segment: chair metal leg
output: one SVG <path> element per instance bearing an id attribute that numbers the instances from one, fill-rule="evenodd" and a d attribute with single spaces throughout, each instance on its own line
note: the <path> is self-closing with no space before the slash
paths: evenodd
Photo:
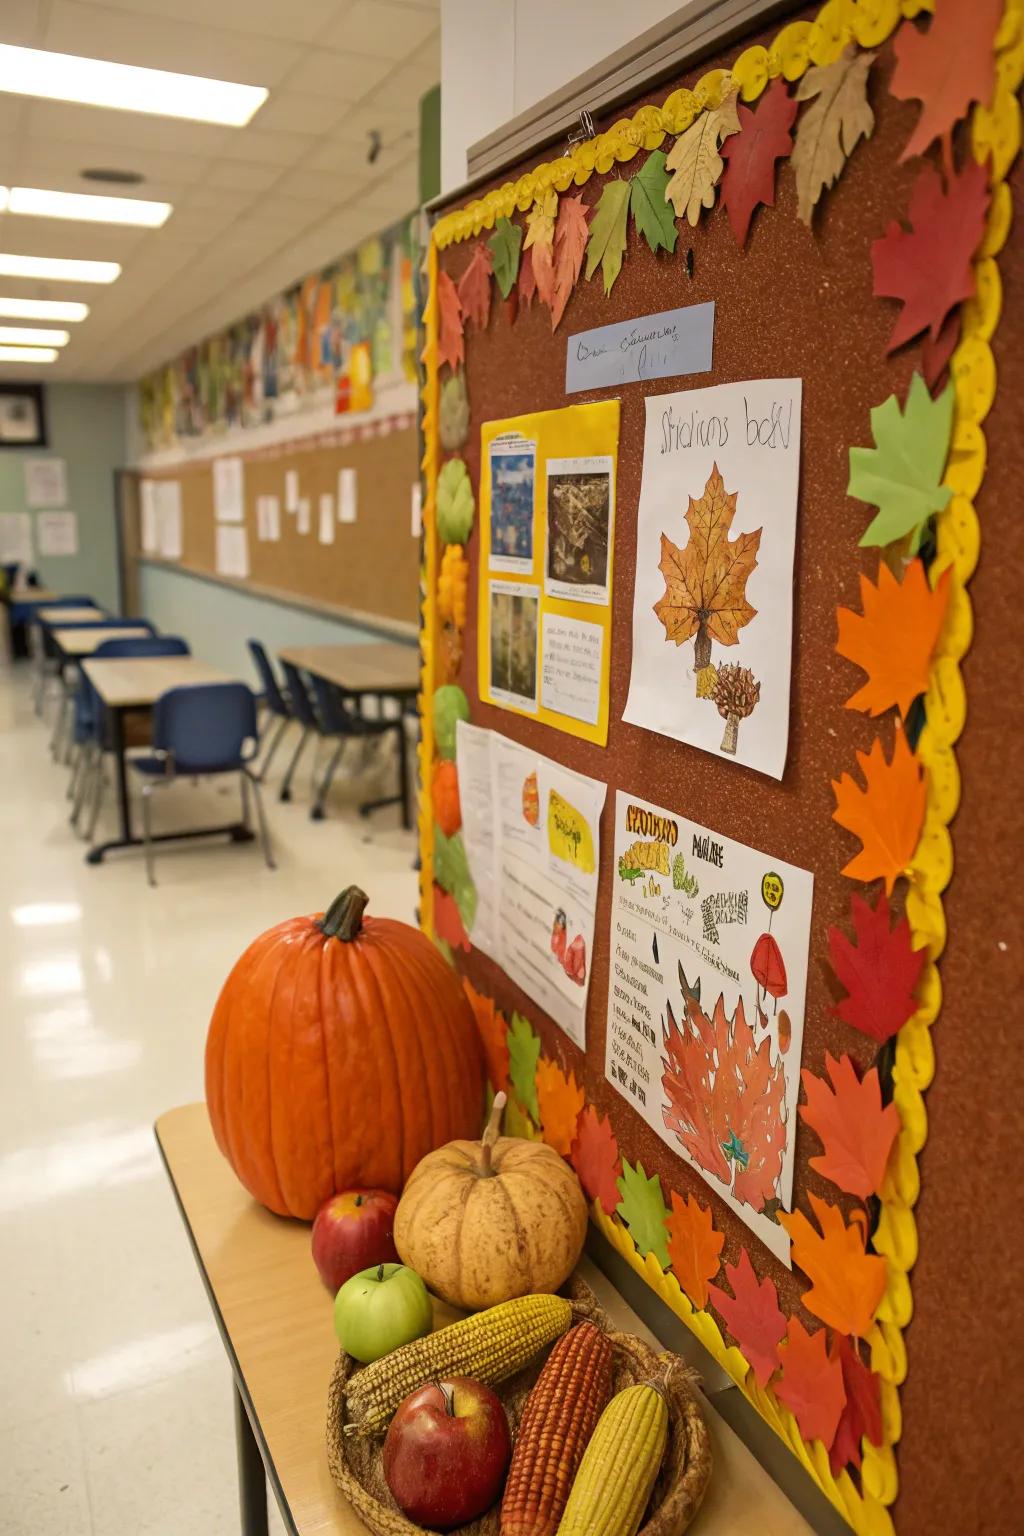
<path id="1" fill-rule="evenodd" d="M 300 740 L 288 768 L 279 793 L 279 800 L 286 802 L 291 800 L 291 781 L 310 734 L 310 728 L 304 726 Z"/>
<path id="2" fill-rule="evenodd" d="M 94 742 L 84 743 L 82 750 L 82 767 L 77 785 L 70 818 L 71 824 L 77 831 L 82 812 L 89 800 L 93 785 L 93 776 L 96 770 L 96 759 L 98 755 Z"/>
<path id="3" fill-rule="evenodd" d="M 326 798 L 338 766 L 348 741 L 349 737 L 341 737 L 337 747 L 331 757 L 317 793 L 315 802 L 310 812 L 311 819 L 318 820 L 324 819 Z"/>
<path id="4" fill-rule="evenodd" d="M 281 717 L 276 730 L 272 734 L 269 746 L 257 772 L 251 776 L 264 782 L 273 758 L 290 722 L 289 716 Z M 271 731 L 268 725 L 267 735 Z"/>
<path id="5" fill-rule="evenodd" d="M 242 778 L 247 778 L 251 782 L 253 797 L 255 803 L 262 851 L 268 868 L 276 870 L 276 865 L 273 855 L 272 849 L 259 779 L 255 776 L 245 773 Z"/>
<path id="6" fill-rule="evenodd" d="M 151 888 L 156 886 L 153 851 L 151 816 L 151 798 L 153 786 L 147 782 L 142 785 L 142 818 L 144 855 L 147 878 Z"/>
<path id="7" fill-rule="evenodd" d="M 91 844 L 94 840 L 99 818 L 105 783 L 102 754 L 99 754 L 94 774 L 95 782 L 95 788 L 85 840 Z"/>
<path id="8" fill-rule="evenodd" d="M 247 831 L 251 828 L 249 794 L 249 775 L 244 769 L 240 774 L 241 808 L 241 820 L 243 826 Z"/>
<path id="9" fill-rule="evenodd" d="M 82 770 L 84 753 L 84 745 L 72 742 L 69 760 L 71 769 L 67 788 L 65 794 L 65 798 L 74 802 L 76 798 L 77 785 Z"/>

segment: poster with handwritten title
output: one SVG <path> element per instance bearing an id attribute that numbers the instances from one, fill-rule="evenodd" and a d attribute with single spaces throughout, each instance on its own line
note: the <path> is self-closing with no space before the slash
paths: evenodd
<path id="1" fill-rule="evenodd" d="M 813 886 L 813 874 L 619 790 L 616 796 L 605 1077 L 674 1153 L 683 1158 L 785 1264 L 790 1262 L 790 1240 L 777 1219 L 779 1209 L 791 1210 Z"/>
<path id="2" fill-rule="evenodd" d="M 745 381 L 647 398 L 643 472 L 638 516 L 631 680 L 623 719 L 780 779 L 785 769 L 789 729 L 794 561 L 799 478 L 802 383 L 799 379 Z"/>

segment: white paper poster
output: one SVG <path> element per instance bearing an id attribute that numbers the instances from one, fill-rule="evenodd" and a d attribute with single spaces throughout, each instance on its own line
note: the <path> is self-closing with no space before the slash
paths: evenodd
<path id="1" fill-rule="evenodd" d="M 411 533 L 413 538 L 420 539 L 422 532 L 422 490 L 420 482 L 416 481 L 412 484 L 410 505 L 411 517 Z"/>
<path id="2" fill-rule="evenodd" d="M 615 806 L 614 882 L 610 928 L 611 975 L 606 1042 L 606 1078 L 674 1152 L 688 1162 L 783 1262 L 789 1264 L 789 1237 L 773 1217 L 778 1208 L 791 1209 L 813 881 L 812 874 L 620 791 Z"/>
<path id="3" fill-rule="evenodd" d="M 324 545 L 333 543 L 335 539 L 335 516 L 334 497 L 330 492 L 320 493 L 318 506 L 319 518 L 319 542 Z"/>
<path id="4" fill-rule="evenodd" d="M 227 525 L 217 525 L 215 557 L 217 574 L 238 579 L 246 579 L 249 575 L 249 561 L 247 531 L 245 526 Z"/>
<path id="5" fill-rule="evenodd" d="M 599 821 L 606 794 L 605 785 L 576 773 L 495 733 L 458 722 L 457 760 L 465 849 L 477 893 L 477 910 L 469 935 L 581 1048 L 585 1047 L 585 1013 L 592 956 L 599 859 Z"/>
<path id="6" fill-rule="evenodd" d="M 66 507 L 68 496 L 66 464 L 63 458 L 29 458 L 24 461 L 24 479 L 26 504 L 32 509 Z"/>
<path id="7" fill-rule="evenodd" d="M 156 482 L 156 502 L 159 554 L 163 559 L 181 560 L 183 549 L 181 482 L 174 480 Z"/>
<path id="8" fill-rule="evenodd" d="M 309 497 L 299 499 L 296 509 L 296 532 L 301 535 L 307 535 L 311 529 L 311 502 Z"/>
<path id="9" fill-rule="evenodd" d="M 624 720 L 780 778 L 785 767 L 789 730 L 793 576 L 798 492 L 802 385 L 799 379 L 749 381 L 647 398 L 643 472 L 637 526 L 632 668 Z"/>
<path id="10" fill-rule="evenodd" d="M 51 511 L 37 513 L 36 526 L 39 556 L 46 557 L 77 556 L 78 548 L 77 515 L 72 511 Z"/>
<path id="11" fill-rule="evenodd" d="M 280 541 L 280 499 L 275 495 L 260 495 L 256 501 L 257 540 L 262 541 Z"/>
<path id="12" fill-rule="evenodd" d="M 285 510 L 290 513 L 296 513 L 299 507 L 300 493 L 299 476 L 298 471 L 293 469 L 285 471 Z"/>
<path id="13" fill-rule="evenodd" d="M 146 555 L 155 555 L 159 553 L 160 541 L 160 532 L 157 499 L 157 488 L 158 482 L 150 480 L 142 480 L 140 484 L 140 538 L 142 553 Z"/>
<path id="14" fill-rule="evenodd" d="M 33 560 L 31 518 L 29 513 L 0 513 L 0 563 L 30 566 Z"/>
<path id="15" fill-rule="evenodd" d="M 602 627 L 545 611 L 542 620 L 542 644 L 541 707 L 596 725 L 600 713 L 601 665 L 604 633 Z"/>
<path id="16" fill-rule="evenodd" d="M 339 470 L 338 477 L 338 520 L 343 523 L 354 523 L 357 519 L 357 473 L 354 467 L 346 467 Z"/>
<path id="17" fill-rule="evenodd" d="M 213 481 L 215 517 L 218 522 L 244 522 L 245 509 L 244 492 L 244 465 L 241 457 L 232 457 L 213 460 Z"/>

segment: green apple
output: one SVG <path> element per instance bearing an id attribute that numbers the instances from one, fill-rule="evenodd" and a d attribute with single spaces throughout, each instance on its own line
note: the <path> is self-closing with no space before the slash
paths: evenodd
<path id="1" fill-rule="evenodd" d="M 334 1328 L 342 1348 L 360 1362 L 369 1363 L 430 1332 L 433 1319 L 432 1304 L 424 1282 L 413 1269 L 397 1263 L 384 1263 L 358 1272 L 346 1281 L 337 1292 L 334 1305 Z"/>

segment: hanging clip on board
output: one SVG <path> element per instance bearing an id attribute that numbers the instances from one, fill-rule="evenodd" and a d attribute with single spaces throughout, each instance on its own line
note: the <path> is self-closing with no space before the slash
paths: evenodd
<path id="1" fill-rule="evenodd" d="M 591 113 L 587 109 L 583 109 L 578 113 L 580 126 L 579 131 L 567 135 L 567 146 L 563 153 L 563 157 L 570 155 L 575 145 L 596 137 L 596 131 Z"/>

